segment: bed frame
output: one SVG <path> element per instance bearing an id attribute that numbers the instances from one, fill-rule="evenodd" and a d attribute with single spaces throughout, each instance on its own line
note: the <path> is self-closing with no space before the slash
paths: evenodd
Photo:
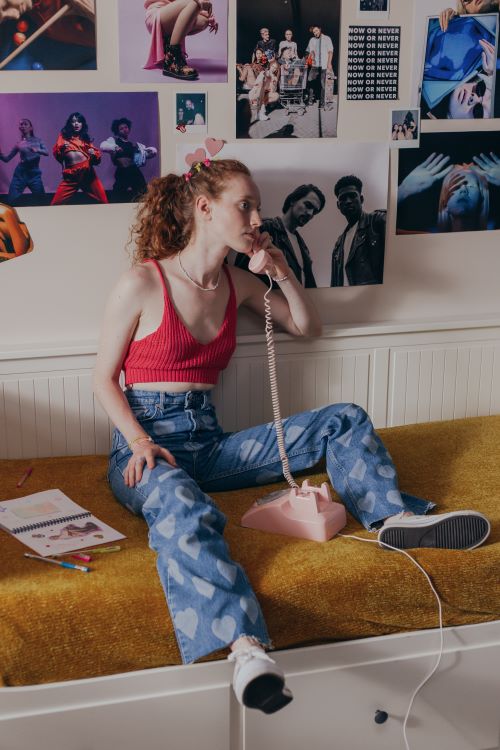
<path id="1" fill-rule="evenodd" d="M 290 706 L 272 717 L 240 708 L 231 689 L 232 666 L 223 661 L 185 666 L 175 666 L 74 681 L 23 687 L 0 688 L 0 750 L 104 750 L 113 746 L 122 750 L 277 750 L 367 750 L 400 750 L 404 747 L 402 725 L 412 691 L 433 666 L 440 640 L 436 629 L 282 651 L 276 654 L 296 698 Z M 285 413 L 334 401 L 355 401 L 369 410 L 377 427 L 467 416 L 500 413 L 500 323 L 498 319 L 414 325 L 332 328 L 317 342 L 305 344 L 277 335 L 277 347 L 283 369 L 280 391 Z M 4 374 L 0 394 L 0 458 L 104 453 L 109 445 L 109 423 L 92 397 L 91 382 L 95 343 L 86 346 L 42 347 L 0 352 Z M 407 727 L 411 750 L 500 750 L 500 622 L 483 623 L 445 629 L 445 650 L 440 668 L 417 698 Z M 267 362 L 261 336 L 241 338 L 235 357 L 217 392 L 218 412 L 226 429 L 240 429 L 252 420 L 264 421 L 271 418 L 263 384 L 267 381 Z M 385 711 L 389 716 L 383 724 L 375 722 L 376 711 Z"/>
<path id="2" fill-rule="evenodd" d="M 0 747 L 5 750 L 102 750 L 114 746 L 123 750 L 197 750 L 263 750 L 269 748 L 292 750 L 325 750 L 336 747 L 340 750 L 399 750 L 404 746 L 402 727 L 411 694 L 435 663 L 439 642 L 439 630 L 421 631 L 283 651 L 276 654 L 296 699 L 289 707 L 271 717 L 239 707 L 231 689 L 232 666 L 225 661 L 186 666 L 174 666 L 85 680 L 0 689 Z M 445 647 L 440 669 L 418 695 L 407 728 L 411 750 L 497 750 L 500 746 L 500 682 L 498 678 L 500 659 L 500 621 L 445 629 Z"/>

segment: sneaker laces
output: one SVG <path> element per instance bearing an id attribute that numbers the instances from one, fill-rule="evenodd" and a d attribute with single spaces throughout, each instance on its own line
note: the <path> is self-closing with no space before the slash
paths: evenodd
<path id="1" fill-rule="evenodd" d="M 228 657 L 228 661 L 232 662 L 236 661 L 238 664 L 243 665 L 255 658 L 260 658 L 268 661 L 274 664 L 275 663 L 273 659 L 269 657 L 263 649 L 256 646 L 250 646 L 244 648 L 233 650 Z"/>

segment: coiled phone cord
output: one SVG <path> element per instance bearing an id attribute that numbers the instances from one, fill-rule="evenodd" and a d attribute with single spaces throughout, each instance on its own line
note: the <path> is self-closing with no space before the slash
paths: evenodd
<path id="1" fill-rule="evenodd" d="M 270 301 L 269 296 L 273 288 L 272 279 L 269 273 L 266 273 L 269 279 L 270 285 L 264 296 L 265 314 L 265 331 L 268 359 L 270 386 L 273 414 L 279 453 L 283 469 L 283 474 L 290 487 L 299 490 L 299 486 L 295 481 L 290 471 L 288 457 L 286 451 L 280 407 L 277 379 L 276 359 L 273 332 L 273 326 Z"/>

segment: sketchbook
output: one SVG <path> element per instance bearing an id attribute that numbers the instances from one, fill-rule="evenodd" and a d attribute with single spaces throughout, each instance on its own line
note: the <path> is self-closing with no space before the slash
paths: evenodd
<path id="1" fill-rule="evenodd" d="M 15 499 L 0 501 L 0 527 L 12 535 L 24 544 L 42 556 L 48 556 L 72 551 L 114 541 L 125 538 L 121 533 L 104 523 L 73 501 L 58 489 L 52 489 Z"/>

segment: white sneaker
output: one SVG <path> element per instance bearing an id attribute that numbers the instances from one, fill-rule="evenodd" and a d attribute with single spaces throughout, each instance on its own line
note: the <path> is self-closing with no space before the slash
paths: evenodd
<path id="1" fill-rule="evenodd" d="M 378 533 L 378 540 L 400 549 L 426 547 L 448 549 L 472 549 L 482 544 L 490 534 L 490 523 L 484 515 L 478 512 L 466 510 L 445 513 L 434 516 L 411 515 L 406 517 L 403 512 L 386 520 Z"/>
<path id="2" fill-rule="evenodd" d="M 258 117 L 259 121 L 266 121 L 270 119 L 270 118 L 266 113 L 265 108 L 266 107 L 262 106 L 259 112 L 259 113 Z"/>
<path id="3" fill-rule="evenodd" d="M 285 678 L 283 672 L 273 659 L 266 654 L 264 650 L 256 646 L 234 650 L 227 659 L 235 662 L 233 681 L 233 688 L 239 703 L 249 708 L 256 708 L 267 714 L 275 713 L 293 700 L 292 692 L 285 686 Z"/>

